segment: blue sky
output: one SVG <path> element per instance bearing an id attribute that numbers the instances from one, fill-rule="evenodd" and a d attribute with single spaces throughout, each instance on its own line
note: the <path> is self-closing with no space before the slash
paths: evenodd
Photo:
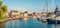
<path id="1" fill-rule="evenodd" d="M 3 5 L 7 5 L 8 7 L 8 11 L 15 10 L 22 12 L 26 11 L 31 12 L 43 12 L 44 9 L 46 12 L 46 0 L 1 0 L 3 1 Z M 52 0 L 48 0 L 48 11 L 54 11 L 54 10 L 56 7 L 57 4 L 60 9 L 60 0 L 54 0 L 54 4 L 52 4 Z M 53 6 L 53 7 L 52 8 L 52 6 Z"/>

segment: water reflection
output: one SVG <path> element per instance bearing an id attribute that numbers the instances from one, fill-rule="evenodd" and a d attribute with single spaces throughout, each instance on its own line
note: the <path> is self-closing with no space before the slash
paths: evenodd
<path id="1" fill-rule="evenodd" d="M 60 28 L 60 24 L 54 25 L 56 24 L 49 24 L 43 23 L 40 21 L 34 20 L 33 18 L 29 18 L 25 21 L 24 19 L 20 20 L 13 20 L 0 24 L 0 28 Z"/>
<path id="2" fill-rule="evenodd" d="M 47 24 L 47 28 L 55 28 L 54 24 Z"/>
<path id="3" fill-rule="evenodd" d="M 17 25 L 16 26 L 17 21 L 18 20 L 11 20 L 12 22 L 12 28 L 18 28 L 16 27 Z"/>
<path id="4" fill-rule="evenodd" d="M 47 24 L 47 28 L 60 28 L 60 24 Z"/>
<path id="5" fill-rule="evenodd" d="M 4 26 L 2 22 L 0 25 L 0 28 L 4 28 Z"/>
<path id="6" fill-rule="evenodd" d="M 12 28 L 12 21 L 7 21 L 9 22 L 5 22 L 4 25 L 5 28 Z"/>

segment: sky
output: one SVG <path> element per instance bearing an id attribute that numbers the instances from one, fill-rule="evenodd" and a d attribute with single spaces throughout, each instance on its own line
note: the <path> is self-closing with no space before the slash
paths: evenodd
<path id="1" fill-rule="evenodd" d="M 3 5 L 7 5 L 8 9 L 8 11 L 15 10 L 22 12 L 26 11 L 31 12 L 38 12 L 36 13 L 40 12 L 39 13 L 47 10 L 46 8 L 47 8 L 46 4 L 46 0 L 2 0 L 3 4 Z M 58 5 L 59 9 L 60 7 L 60 0 L 52 0 L 54 1 L 50 0 L 47 0 L 48 8 L 49 13 L 50 12 L 53 12 L 57 5 Z"/>

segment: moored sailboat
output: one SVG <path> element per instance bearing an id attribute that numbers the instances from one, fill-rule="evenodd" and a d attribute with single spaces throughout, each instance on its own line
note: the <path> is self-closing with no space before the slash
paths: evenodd
<path id="1" fill-rule="evenodd" d="M 60 24 L 60 13 L 58 9 L 58 5 L 54 12 L 55 16 L 54 19 L 49 18 L 47 19 L 46 19 L 49 25 L 50 24 Z"/>

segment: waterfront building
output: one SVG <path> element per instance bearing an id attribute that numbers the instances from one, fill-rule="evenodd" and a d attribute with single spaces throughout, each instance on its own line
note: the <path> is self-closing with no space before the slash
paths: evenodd
<path id="1" fill-rule="evenodd" d="M 24 20 L 26 21 L 28 18 L 28 12 L 26 10 L 24 13 Z"/>
<path id="2" fill-rule="evenodd" d="M 37 17 L 40 18 L 41 18 L 42 14 L 38 13 L 37 12 Z"/>
<path id="3" fill-rule="evenodd" d="M 9 13 L 7 12 L 4 13 L 4 17 L 5 19 L 9 18 Z"/>
<path id="4" fill-rule="evenodd" d="M 36 13 L 34 11 L 33 14 L 32 14 L 34 19 L 37 18 L 38 18 Z"/>
<path id="5" fill-rule="evenodd" d="M 20 17 L 23 18 L 24 18 L 24 13 L 22 12 L 20 12 Z"/>
<path id="6" fill-rule="evenodd" d="M 10 17 L 13 18 L 15 17 L 16 19 L 19 18 L 20 18 L 20 12 L 13 10 L 10 12 Z"/>
<path id="7" fill-rule="evenodd" d="M 32 14 L 28 14 L 29 19 L 30 17 L 34 17 L 33 16 Z"/>
<path id="8" fill-rule="evenodd" d="M 26 10 L 24 13 L 24 18 L 28 18 L 28 12 Z"/>

